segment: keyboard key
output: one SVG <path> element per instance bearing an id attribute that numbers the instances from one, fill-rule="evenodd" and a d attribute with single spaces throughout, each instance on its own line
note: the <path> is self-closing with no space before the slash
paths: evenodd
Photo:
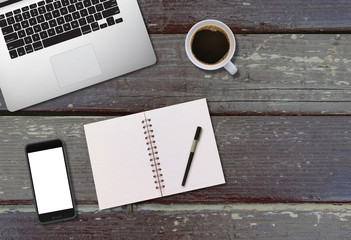
<path id="1" fill-rule="evenodd" d="M 88 16 L 86 19 L 88 23 L 91 23 L 95 21 L 94 17 L 92 16 Z"/>
<path id="2" fill-rule="evenodd" d="M 59 10 L 56 10 L 52 11 L 52 14 L 53 18 L 56 18 L 60 16 L 60 14 Z"/>
<path id="3" fill-rule="evenodd" d="M 47 13 L 43 16 L 45 16 L 45 20 L 48 21 L 52 19 L 53 18 L 51 13 L 49 13 L 51 12 Z"/>
<path id="4" fill-rule="evenodd" d="M 79 18 L 79 25 L 82 26 L 87 24 L 87 22 L 85 18 L 81 18 L 80 20 Z"/>
<path id="5" fill-rule="evenodd" d="M 103 24 L 101 24 L 100 27 L 102 29 L 107 27 L 107 24 L 105 23 Z"/>
<path id="6" fill-rule="evenodd" d="M 16 15 L 15 16 L 15 21 L 18 22 L 22 21 L 23 19 L 22 15 L 20 14 Z"/>
<path id="7" fill-rule="evenodd" d="M 37 51 L 41 49 L 43 49 L 43 45 L 42 42 L 38 41 L 40 42 L 37 42 L 33 43 L 33 47 L 35 51 Z"/>
<path id="8" fill-rule="evenodd" d="M 8 17 L 9 17 L 13 15 L 13 13 L 12 12 L 8 12 L 5 14 L 7 18 Z"/>
<path id="9" fill-rule="evenodd" d="M 71 22 L 71 24 L 72 28 L 76 28 L 80 26 L 79 25 L 78 21 L 75 21 Z"/>
<path id="10" fill-rule="evenodd" d="M 25 48 L 27 54 L 32 53 L 34 51 L 32 45 L 26 45 Z"/>
<path id="11" fill-rule="evenodd" d="M 13 25 L 14 30 L 17 31 L 21 30 L 22 28 L 20 24 L 21 23 L 17 23 Z"/>
<path id="12" fill-rule="evenodd" d="M 57 21 L 58 25 L 62 25 L 66 22 L 65 21 L 63 17 L 59 17 L 58 19 L 57 17 Z"/>
<path id="13" fill-rule="evenodd" d="M 25 12 L 21 15 L 24 17 L 22 18 L 26 20 L 30 18 L 31 18 L 31 16 L 29 12 L 27 12 L 29 11 Z"/>
<path id="14" fill-rule="evenodd" d="M 89 7 L 88 10 L 89 14 L 93 14 L 96 13 L 95 7 L 93 6 Z"/>
<path id="15" fill-rule="evenodd" d="M 27 6 L 23 7 L 22 7 L 21 11 L 22 9 L 22 12 L 24 12 L 29 10 L 29 7 Z"/>
<path id="16" fill-rule="evenodd" d="M 46 22 L 42 23 L 41 26 L 42 30 L 47 30 L 49 28 L 49 24 Z"/>
<path id="17" fill-rule="evenodd" d="M 55 19 L 53 19 L 49 21 L 49 26 L 52 28 L 57 26 L 57 23 Z"/>
<path id="18" fill-rule="evenodd" d="M 5 19 L 1 20 L 0 21 L 0 27 L 2 28 L 8 25 L 7 24 L 7 23 Z"/>
<path id="19" fill-rule="evenodd" d="M 4 14 L 0 14 L 0 20 L 5 18 L 5 15 Z"/>
<path id="20" fill-rule="evenodd" d="M 7 19 L 8 25 L 11 25 L 15 23 L 15 21 L 14 17 L 10 17 L 8 18 Z"/>
<path id="21" fill-rule="evenodd" d="M 37 4 L 33 3 L 35 4 L 31 4 L 30 7 L 29 5 L 30 9 L 33 9 L 37 7 Z"/>
<path id="22" fill-rule="evenodd" d="M 70 31 L 69 31 L 53 37 L 49 38 L 43 40 L 43 44 L 45 48 L 62 42 L 78 37 L 82 35 L 80 29 L 75 29 Z"/>
<path id="23" fill-rule="evenodd" d="M 48 36 L 50 36 L 50 37 L 54 35 L 55 35 L 55 30 L 54 29 L 50 29 L 46 32 L 48 32 Z"/>
<path id="24" fill-rule="evenodd" d="M 18 56 L 17 51 L 15 50 L 13 50 L 9 52 L 10 54 L 11 59 L 17 58 Z"/>
<path id="25" fill-rule="evenodd" d="M 85 17 L 89 14 L 88 13 L 86 9 L 84 9 L 80 11 L 80 15 L 83 17 Z"/>
<path id="26" fill-rule="evenodd" d="M 43 16 L 41 15 L 37 17 L 37 22 L 39 23 L 43 23 L 45 20 Z"/>
<path id="27" fill-rule="evenodd" d="M 57 9 L 61 8 L 62 6 L 60 1 L 55 1 L 54 4 L 54 8 Z"/>
<path id="28" fill-rule="evenodd" d="M 14 41 L 18 39 L 18 37 L 17 33 L 14 32 L 14 33 L 9 34 L 4 37 L 6 43 L 8 43 Z"/>
<path id="29" fill-rule="evenodd" d="M 39 7 L 38 10 L 39 14 L 45 14 L 46 12 L 46 8 L 43 6 Z"/>
<path id="30" fill-rule="evenodd" d="M 45 5 L 45 1 L 40 1 L 39 3 L 38 1 L 38 6 L 42 6 Z"/>
<path id="31" fill-rule="evenodd" d="M 41 31 L 42 30 L 40 26 L 41 25 L 35 25 L 33 28 L 35 33 L 37 33 Z"/>
<path id="32" fill-rule="evenodd" d="M 67 23 L 72 21 L 73 19 L 71 14 L 66 15 L 64 17 L 66 23 L 67 21 Z"/>
<path id="33" fill-rule="evenodd" d="M 57 34 L 62 34 L 60 33 L 64 32 L 63 27 L 61 26 L 59 26 L 55 28 Z"/>
<path id="34" fill-rule="evenodd" d="M 83 34 L 86 34 L 91 32 L 92 31 L 89 25 L 86 25 L 82 27 L 81 30 Z"/>
<path id="35" fill-rule="evenodd" d="M 99 26 L 100 25 L 96 22 L 95 22 L 91 24 L 91 27 L 93 31 L 96 31 L 100 29 Z"/>
<path id="36" fill-rule="evenodd" d="M 21 10 L 19 9 L 17 9 L 13 11 L 14 14 L 17 15 L 15 14 L 20 14 L 21 12 Z"/>
<path id="37" fill-rule="evenodd" d="M 18 39 L 18 40 L 8 43 L 7 44 L 8 50 L 10 50 L 20 47 L 24 46 L 24 42 L 23 39 Z"/>
<path id="38" fill-rule="evenodd" d="M 89 8 L 87 7 L 91 6 L 91 4 L 90 0 L 84 0 L 83 3 L 86 8 Z"/>
<path id="39" fill-rule="evenodd" d="M 40 40 L 40 38 L 39 34 L 35 34 L 33 35 L 32 36 L 32 40 L 35 42 Z"/>
<path id="40" fill-rule="evenodd" d="M 80 18 L 80 16 L 79 12 L 74 12 L 72 15 L 73 19 L 75 20 Z"/>
<path id="41" fill-rule="evenodd" d="M 63 25 L 64 30 L 67 31 L 71 30 L 72 29 L 70 24 L 68 23 L 67 23 Z"/>
<path id="42" fill-rule="evenodd" d="M 110 9 L 108 8 L 116 7 L 117 6 L 117 2 L 114 0 L 110 0 L 108 1 L 103 3 L 105 9 Z"/>
<path id="43" fill-rule="evenodd" d="M 100 12 L 104 9 L 102 4 L 98 4 L 97 6 L 96 4 L 96 9 L 99 13 Z"/>
<path id="44" fill-rule="evenodd" d="M 47 5 L 48 4 L 53 2 L 53 0 L 46 0 Z"/>
<path id="45" fill-rule="evenodd" d="M 34 32 L 32 28 L 33 27 L 30 27 L 25 29 L 26 33 L 28 36 L 33 34 Z"/>
<path id="46" fill-rule="evenodd" d="M 99 3 L 99 0 L 92 0 L 92 4 L 95 5 Z"/>
<path id="47" fill-rule="evenodd" d="M 32 17 L 35 17 L 39 15 L 38 10 L 37 9 L 34 9 L 30 10 L 30 13 Z"/>
<path id="48" fill-rule="evenodd" d="M 106 19 L 108 26 L 114 25 L 115 23 L 115 21 L 113 17 L 110 17 Z"/>
<path id="49" fill-rule="evenodd" d="M 25 44 L 29 44 L 32 43 L 32 38 L 29 36 L 25 38 L 24 39 Z"/>
<path id="50" fill-rule="evenodd" d="M 2 28 L 2 32 L 4 36 L 5 35 L 12 33 L 14 31 L 12 26 L 10 26 Z"/>
<path id="51" fill-rule="evenodd" d="M 67 7 L 64 7 L 60 9 L 60 11 L 61 15 L 65 15 L 69 12 L 68 11 Z"/>
<path id="52" fill-rule="evenodd" d="M 20 38 L 24 38 L 26 35 L 25 31 L 23 30 L 22 30 L 18 32 L 18 37 Z"/>
<path id="53" fill-rule="evenodd" d="M 27 28 L 28 26 L 29 28 L 29 23 L 26 19 L 25 21 L 22 21 L 21 24 L 23 29 Z"/>
<path id="54" fill-rule="evenodd" d="M 24 51 L 24 47 L 21 47 L 17 49 L 17 52 L 19 56 L 22 56 L 26 54 L 25 49 Z"/>
<path id="55" fill-rule="evenodd" d="M 48 4 L 47 6 L 46 4 L 46 10 L 49 12 L 54 10 L 54 8 L 52 4 Z"/>
<path id="56" fill-rule="evenodd" d="M 64 6 L 68 6 L 69 4 L 69 0 L 62 0 L 62 5 Z"/>
<path id="57" fill-rule="evenodd" d="M 47 32 L 46 31 L 42 31 L 41 33 L 40 31 L 40 38 L 43 39 L 47 38 L 48 36 Z"/>
<path id="58" fill-rule="evenodd" d="M 121 12 L 120 11 L 118 7 L 114 7 L 116 8 L 111 8 L 111 9 L 103 11 L 102 14 L 104 18 L 106 18 L 117 14 Z"/>
<path id="59" fill-rule="evenodd" d="M 68 8 L 68 12 L 71 13 L 75 11 L 76 11 L 76 9 L 75 5 L 69 5 Z"/>
<path id="60" fill-rule="evenodd" d="M 32 18 L 28 20 L 30 21 L 29 22 L 30 26 L 33 26 L 37 24 L 36 18 Z"/>
<path id="61" fill-rule="evenodd" d="M 94 16 L 95 20 L 98 21 L 102 19 L 102 14 L 100 13 L 96 13 Z"/>

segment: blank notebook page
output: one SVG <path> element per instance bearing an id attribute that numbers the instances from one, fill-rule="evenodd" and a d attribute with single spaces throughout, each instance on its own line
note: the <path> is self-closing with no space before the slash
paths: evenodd
<path id="1" fill-rule="evenodd" d="M 157 149 L 160 160 L 160 165 L 164 179 L 165 188 L 162 190 L 165 196 L 193 190 L 225 183 L 223 172 L 218 152 L 214 134 L 208 109 L 206 99 L 199 100 L 186 103 L 149 111 L 145 113 L 147 118 L 150 118 L 154 132 Z M 197 126 L 201 126 L 202 130 L 193 159 L 185 186 L 181 185 Z"/>
<path id="2" fill-rule="evenodd" d="M 116 118 L 91 124 L 85 125 L 85 130 L 94 179 L 98 200 L 99 208 L 104 209 L 159 197 L 159 191 L 155 189 L 155 185 L 153 181 L 153 175 L 147 156 L 146 142 L 141 123 L 145 115 L 141 113 L 123 117 Z"/>

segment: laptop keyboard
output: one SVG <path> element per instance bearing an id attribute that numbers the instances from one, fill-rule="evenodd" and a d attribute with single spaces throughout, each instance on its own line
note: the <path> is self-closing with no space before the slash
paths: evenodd
<path id="1" fill-rule="evenodd" d="M 74 38 L 123 22 L 123 18 L 117 17 L 120 12 L 116 0 L 45 0 L 7 13 L 0 16 L 0 26 L 11 58 L 14 59 Z"/>

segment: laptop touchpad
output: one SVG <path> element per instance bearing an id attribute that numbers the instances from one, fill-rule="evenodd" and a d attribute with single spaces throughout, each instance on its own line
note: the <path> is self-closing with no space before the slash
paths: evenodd
<path id="1" fill-rule="evenodd" d="M 98 62 L 96 56 L 94 48 L 92 44 L 86 45 L 52 57 L 51 58 L 51 63 L 53 67 L 56 77 L 61 88 L 95 77 L 101 74 L 101 70 Z"/>

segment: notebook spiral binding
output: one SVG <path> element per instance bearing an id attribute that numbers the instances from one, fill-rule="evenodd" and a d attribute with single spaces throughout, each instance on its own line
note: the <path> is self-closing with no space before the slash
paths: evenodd
<path id="1" fill-rule="evenodd" d="M 163 176 L 161 167 L 160 165 L 158 153 L 155 139 L 154 132 L 152 128 L 151 119 L 146 118 L 146 115 L 145 118 L 142 122 L 144 131 L 147 148 L 148 152 L 149 160 L 151 164 L 153 174 L 154 182 L 156 185 L 156 189 L 160 190 L 161 195 L 163 198 L 163 189 L 165 188 Z"/>

